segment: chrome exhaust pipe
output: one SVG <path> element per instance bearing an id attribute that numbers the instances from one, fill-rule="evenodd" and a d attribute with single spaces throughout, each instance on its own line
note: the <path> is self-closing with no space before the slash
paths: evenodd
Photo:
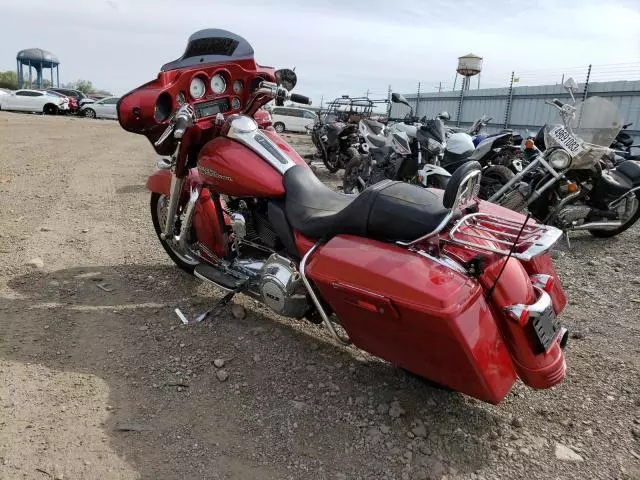
<path id="1" fill-rule="evenodd" d="M 565 349 L 569 339 L 569 331 L 565 327 L 561 327 L 560 332 L 558 338 L 558 342 L 561 349 Z"/>
<path id="2" fill-rule="evenodd" d="M 614 229 L 622 226 L 622 222 L 592 222 L 578 225 L 571 227 L 571 231 L 572 230 L 603 229 L 604 230 Z"/>

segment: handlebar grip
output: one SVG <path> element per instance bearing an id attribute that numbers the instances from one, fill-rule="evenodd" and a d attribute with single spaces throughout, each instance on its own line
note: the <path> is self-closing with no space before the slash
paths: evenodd
<path id="1" fill-rule="evenodd" d="M 564 103 L 557 99 L 553 99 L 552 103 L 557 106 L 561 108 L 564 106 Z"/>
<path id="2" fill-rule="evenodd" d="M 189 122 L 189 118 L 183 115 L 178 115 L 175 119 L 174 137 L 178 139 L 182 138 L 188 126 Z"/>
<path id="3" fill-rule="evenodd" d="M 290 100 L 293 102 L 302 104 L 311 105 L 312 102 L 310 98 L 305 96 L 294 93 L 290 95 Z"/>

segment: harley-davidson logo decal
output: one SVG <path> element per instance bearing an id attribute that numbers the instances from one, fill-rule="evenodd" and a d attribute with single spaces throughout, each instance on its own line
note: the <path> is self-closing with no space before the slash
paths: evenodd
<path id="1" fill-rule="evenodd" d="M 223 180 L 229 181 L 233 181 L 233 178 L 229 176 L 222 175 L 215 171 L 206 167 L 198 166 L 198 170 L 201 175 L 207 176 L 220 179 Z"/>

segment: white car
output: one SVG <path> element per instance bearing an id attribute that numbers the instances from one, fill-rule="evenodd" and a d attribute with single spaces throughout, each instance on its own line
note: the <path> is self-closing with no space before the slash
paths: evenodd
<path id="1" fill-rule="evenodd" d="M 301 108 L 289 107 L 278 107 L 274 107 L 271 113 L 272 117 L 272 124 L 277 133 L 281 133 L 285 131 L 300 132 L 306 133 L 307 129 L 305 128 L 307 125 L 312 126 L 316 121 L 318 117 L 313 111 Z"/>
<path id="2" fill-rule="evenodd" d="M 35 112 L 54 115 L 58 113 L 69 109 L 68 99 L 46 91 L 25 89 L 21 89 L 6 95 L 0 95 L 0 110 Z"/>
<path id="3" fill-rule="evenodd" d="M 108 97 L 82 106 L 79 114 L 89 118 L 104 118 L 117 119 L 117 114 L 116 107 L 119 97 Z"/>

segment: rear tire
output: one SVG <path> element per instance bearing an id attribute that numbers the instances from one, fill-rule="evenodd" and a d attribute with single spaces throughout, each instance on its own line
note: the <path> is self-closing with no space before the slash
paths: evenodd
<path id="1" fill-rule="evenodd" d="M 323 158 L 323 162 L 325 166 L 330 173 L 336 173 L 342 167 L 341 162 L 339 158 L 339 154 L 335 154 L 332 159 L 328 151 L 324 151 L 322 156 Z"/>
<path id="2" fill-rule="evenodd" d="M 274 127 L 275 131 L 279 134 L 284 132 L 285 130 L 285 125 L 281 122 L 276 122 L 274 125 Z"/>
<path id="3" fill-rule="evenodd" d="M 615 236 L 623 232 L 628 229 L 636 223 L 640 217 L 640 194 L 636 193 L 636 201 L 637 199 L 636 209 L 635 213 L 621 226 L 619 228 L 612 230 L 587 230 L 591 235 L 597 238 L 610 238 Z"/>
<path id="4" fill-rule="evenodd" d="M 360 193 L 364 188 L 357 178 L 360 176 L 362 168 L 362 159 L 358 156 L 352 158 L 345 167 L 343 178 L 343 193 L 347 194 Z"/>
<path id="5" fill-rule="evenodd" d="M 46 104 L 43 109 L 43 114 L 48 115 L 56 115 L 58 112 L 58 108 L 56 105 L 52 104 Z"/>
<path id="6" fill-rule="evenodd" d="M 152 221 L 157 235 L 160 242 L 167 253 L 177 266 L 189 274 L 193 274 L 195 268 L 200 262 L 193 259 L 191 261 L 187 261 L 186 257 L 179 255 L 169 243 L 161 237 L 164 225 L 161 226 L 159 215 L 160 202 L 166 200 L 167 196 L 156 193 L 152 193 L 150 203 Z"/>
<path id="7" fill-rule="evenodd" d="M 508 167 L 501 165 L 493 165 L 483 171 L 480 183 L 479 197 L 484 200 L 487 200 L 502 188 L 508 182 L 516 176 Z"/>

